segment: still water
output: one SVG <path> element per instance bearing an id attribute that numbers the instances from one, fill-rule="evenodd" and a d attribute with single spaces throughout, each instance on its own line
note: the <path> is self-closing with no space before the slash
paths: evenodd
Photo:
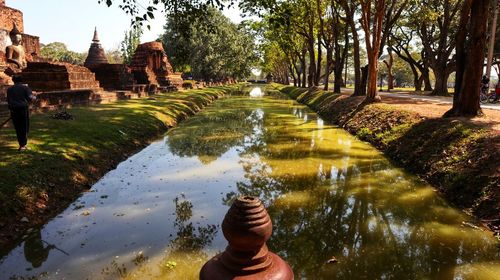
<path id="1" fill-rule="evenodd" d="M 315 113 L 274 91 L 264 92 L 255 87 L 249 95 L 225 98 L 170 131 L 166 136 L 125 161 L 95 184 L 92 189 L 39 231 L 34 231 L 16 248 L 0 260 L 0 279 L 26 279 L 32 277 L 43 279 L 197 279 L 199 270 L 206 260 L 226 247 L 220 224 L 233 199 L 241 194 L 258 196 L 266 205 L 273 221 L 274 233 L 267 245 L 291 265 L 297 279 L 500 279 L 500 252 L 491 233 L 467 225 L 468 217 L 445 203 L 431 187 L 393 165 L 379 152 L 369 145 L 359 141 L 341 129 L 326 124 Z M 333 256 L 339 261 L 335 264 L 327 263 Z"/>

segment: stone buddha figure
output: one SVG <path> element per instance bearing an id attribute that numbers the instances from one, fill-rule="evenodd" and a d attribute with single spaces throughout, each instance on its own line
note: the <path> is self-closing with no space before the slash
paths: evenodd
<path id="1" fill-rule="evenodd" d="M 27 64 L 26 56 L 24 47 L 22 45 L 22 36 L 15 24 L 10 34 L 11 39 L 12 41 L 12 45 L 6 47 L 6 54 L 7 62 L 15 65 L 18 70 L 22 70 L 22 69 L 26 68 Z"/>

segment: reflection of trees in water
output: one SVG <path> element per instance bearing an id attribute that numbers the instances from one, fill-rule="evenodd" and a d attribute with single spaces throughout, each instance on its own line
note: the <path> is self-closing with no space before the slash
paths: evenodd
<path id="1" fill-rule="evenodd" d="M 218 230 L 215 225 L 210 225 L 194 227 L 193 222 L 189 222 L 192 216 L 192 212 L 193 204 L 188 200 L 186 200 L 184 195 L 181 195 L 181 198 L 178 197 L 174 198 L 176 219 L 175 218 L 174 226 L 177 230 L 177 237 L 171 242 L 170 246 L 172 251 L 179 251 L 190 252 L 201 251 L 205 246 L 210 245 Z"/>
<path id="2" fill-rule="evenodd" d="M 358 153 L 354 156 L 350 147 L 338 151 L 325 150 L 321 147 L 312 148 L 310 138 L 300 136 L 299 130 L 306 128 L 293 127 L 293 121 L 283 119 L 290 124 L 288 128 L 274 131 L 269 124 L 277 121 L 268 116 L 261 136 L 254 143 L 266 143 L 266 145 L 247 143 L 241 163 L 245 172 L 245 180 L 237 183 L 237 192 L 230 193 L 223 199 L 223 203 L 230 203 L 238 194 L 253 195 L 265 201 L 273 221 L 274 232 L 269 244 L 270 248 L 284 257 L 294 269 L 297 278 L 320 279 L 419 279 L 431 276 L 437 279 L 453 279 L 455 266 L 459 263 L 494 259 L 497 252 L 487 239 L 475 238 L 473 242 L 457 225 L 457 213 L 442 217 L 435 211 L 431 211 L 432 206 L 447 207 L 433 194 L 412 199 L 405 199 L 421 189 L 416 182 L 409 181 L 400 171 L 393 169 L 381 156 Z M 433 222 L 444 225 L 442 229 L 425 226 Z M 326 263 L 333 255 L 340 261 L 335 264 Z M 277 144 L 294 142 L 288 150 Z M 309 157 L 315 160 L 305 160 Z"/>
<path id="3" fill-rule="evenodd" d="M 149 262 L 150 258 L 139 252 L 132 261 L 135 266 L 131 271 L 125 264 L 120 264 L 114 260 L 110 265 L 101 271 L 103 275 L 115 278 L 128 279 L 198 279 L 199 270 L 209 257 L 205 252 L 206 247 L 210 246 L 218 232 L 217 225 L 210 224 L 203 226 L 194 226 L 199 223 L 191 221 L 193 214 L 193 206 L 192 202 L 188 200 L 184 194 L 182 194 L 173 200 L 175 207 L 175 220 L 173 225 L 176 230 L 175 238 L 170 242 L 165 251 L 165 256 L 158 261 Z"/>
<path id="4" fill-rule="evenodd" d="M 248 110 L 220 108 L 220 104 L 216 108 L 190 120 L 185 124 L 177 129 L 172 130 L 168 137 L 168 143 L 173 154 L 181 156 L 198 156 L 203 163 L 208 163 L 216 159 L 233 147 L 243 144 L 245 137 L 251 134 L 252 132 L 254 118 L 252 110 Z"/>

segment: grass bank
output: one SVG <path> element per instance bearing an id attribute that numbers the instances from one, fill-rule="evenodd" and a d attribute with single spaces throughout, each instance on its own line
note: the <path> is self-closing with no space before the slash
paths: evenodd
<path id="1" fill-rule="evenodd" d="M 489 130 L 461 119 L 427 119 L 413 112 L 399 110 L 386 104 L 363 104 L 364 97 L 351 97 L 318 90 L 309 91 L 302 88 L 276 86 L 282 92 L 315 110 L 326 120 L 342 127 L 362 140 L 369 142 L 384 152 L 393 160 L 411 172 L 418 175 L 433 185 L 453 204 L 476 216 L 496 232 L 500 231 L 500 172 L 498 168 L 500 157 L 500 136 Z"/>
<path id="2" fill-rule="evenodd" d="M 0 132 L 0 244 L 6 244 L 20 237 L 25 230 L 44 223 L 75 200 L 81 193 L 89 188 L 108 171 L 132 154 L 156 139 L 170 127 L 189 116 L 194 114 L 213 101 L 224 94 L 238 89 L 238 85 L 156 95 L 152 98 L 120 101 L 114 103 L 72 108 L 66 111 L 74 116 L 74 120 L 58 120 L 51 118 L 54 113 L 36 114 L 31 117 L 31 129 L 29 142 L 30 150 L 18 153 L 15 133 L 12 127 L 3 127 Z"/>

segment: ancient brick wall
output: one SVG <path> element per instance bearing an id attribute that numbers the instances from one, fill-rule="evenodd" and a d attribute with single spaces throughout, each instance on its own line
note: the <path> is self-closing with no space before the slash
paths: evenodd
<path id="1" fill-rule="evenodd" d="M 8 44 L 10 44 L 9 31 L 4 29 L 0 29 L 0 65 L 4 65 L 6 64 L 6 60 L 5 51 Z"/>
<path id="2" fill-rule="evenodd" d="M 11 31 L 13 28 L 14 22 L 19 30 L 22 34 L 24 31 L 23 16 L 23 14 L 21 11 L 3 5 L 0 5 L 0 29 L 3 29 Z"/>
<path id="3" fill-rule="evenodd" d="M 33 62 L 29 62 L 27 68 L 22 71 L 23 80 L 35 91 L 59 91 L 71 89 L 94 89 L 99 90 L 100 88 L 99 82 L 95 80 L 95 75 L 87 68 L 80 66 L 63 63 Z"/>
<path id="4" fill-rule="evenodd" d="M 135 84 L 134 77 L 132 73 L 130 68 L 123 64 L 102 64 L 98 66 L 91 69 L 95 73 L 96 77 L 100 84 L 100 86 L 107 90 L 122 90 L 130 88 Z"/>
<path id="5" fill-rule="evenodd" d="M 25 49 L 26 53 L 27 60 L 29 61 L 33 61 L 36 56 L 37 58 L 40 54 L 40 46 L 39 37 L 26 34 L 22 34 L 23 45 Z"/>

